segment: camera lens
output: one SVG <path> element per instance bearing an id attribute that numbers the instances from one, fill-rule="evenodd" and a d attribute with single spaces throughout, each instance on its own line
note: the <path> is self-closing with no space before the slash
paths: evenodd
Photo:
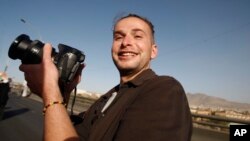
<path id="1" fill-rule="evenodd" d="M 44 45 L 43 43 L 38 40 L 33 40 L 35 41 L 30 40 L 29 36 L 25 35 L 26 34 L 22 34 L 16 38 L 11 45 L 9 49 L 9 50 L 8 54 L 10 58 L 15 59 L 19 59 L 21 60 L 23 64 L 37 64 L 41 62 L 42 56 L 42 49 Z"/>

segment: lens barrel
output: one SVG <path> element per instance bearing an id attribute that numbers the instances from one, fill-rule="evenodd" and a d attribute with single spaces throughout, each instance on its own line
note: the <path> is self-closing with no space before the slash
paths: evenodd
<path id="1" fill-rule="evenodd" d="M 8 53 L 9 57 L 15 60 L 15 59 L 19 59 L 21 60 L 23 64 L 38 64 L 41 62 L 42 58 L 42 49 L 44 45 L 41 41 L 37 40 L 31 41 L 33 40 L 30 40 L 29 36 L 24 34 L 21 34 L 13 41 L 9 49 L 9 51 Z"/>

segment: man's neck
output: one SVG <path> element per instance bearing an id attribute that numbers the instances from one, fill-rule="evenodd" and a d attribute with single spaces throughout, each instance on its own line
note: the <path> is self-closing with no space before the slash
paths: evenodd
<path id="1" fill-rule="evenodd" d="M 123 75 L 120 71 L 120 84 L 123 84 L 131 80 L 132 80 L 137 76 L 145 70 L 150 68 L 145 68 L 143 69 L 142 69 L 138 71 L 131 72 L 124 74 L 123 72 Z"/>

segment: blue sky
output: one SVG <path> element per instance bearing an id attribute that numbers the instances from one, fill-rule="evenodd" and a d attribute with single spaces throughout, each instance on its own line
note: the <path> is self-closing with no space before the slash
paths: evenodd
<path id="1" fill-rule="evenodd" d="M 155 72 L 161 75 L 169 75 L 174 77 L 181 82 L 186 92 L 193 93 L 204 93 L 211 96 L 219 97 L 234 101 L 250 103 L 250 7 L 250 0 L 150 0 L 138 1 L 130 0 L 124 1 L 112 0 L 100 1 L 95 0 L 89 1 L 85 0 L 24 0 L 20 1 L 16 0 L 0 0 L 0 70 L 2 71 L 7 63 L 9 64 L 8 73 L 14 80 L 22 82 L 24 78 L 22 73 L 19 70 L 20 61 L 12 60 L 8 59 L 8 51 L 10 43 L 20 34 L 25 33 L 29 35 L 31 39 L 40 39 L 44 42 L 48 42 L 57 48 L 58 43 L 63 43 L 82 50 L 86 55 L 86 67 L 83 73 L 82 81 L 79 85 L 78 88 L 101 93 L 107 92 L 110 88 L 119 83 L 119 75 L 112 61 L 110 52 L 112 41 L 112 29 L 113 21 L 115 17 L 125 13 L 136 13 L 144 16 L 151 20 L 155 26 L 156 34 L 155 38 L 159 49 L 159 55 L 152 63 L 152 67 Z M 21 18 L 26 19 L 26 24 L 20 21 Z"/>

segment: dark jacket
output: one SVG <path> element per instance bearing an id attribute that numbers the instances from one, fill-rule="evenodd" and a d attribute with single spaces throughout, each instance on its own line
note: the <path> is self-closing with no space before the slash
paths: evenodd
<path id="1" fill-rule="evenodd" d="M 104 95 L 94 104 L 92 106 L 85 115 L 83 123 L 77 126 L 76 128 L 82 140 L 89 141 L 166 141 L 187 141 L 191 140 L 192 128 L 192 121 L 187 99 L 184 90 L 179 82 L 174 79 L 174 78 L 166 76 L 158 76 L 150 69 L 143 72 L 133 80 L 121 86 L 117 86 Z M 118 92 L 115 99 L 105 112 L 101 112 L 101 111 L 106 102 L 114 92 Z"/>

